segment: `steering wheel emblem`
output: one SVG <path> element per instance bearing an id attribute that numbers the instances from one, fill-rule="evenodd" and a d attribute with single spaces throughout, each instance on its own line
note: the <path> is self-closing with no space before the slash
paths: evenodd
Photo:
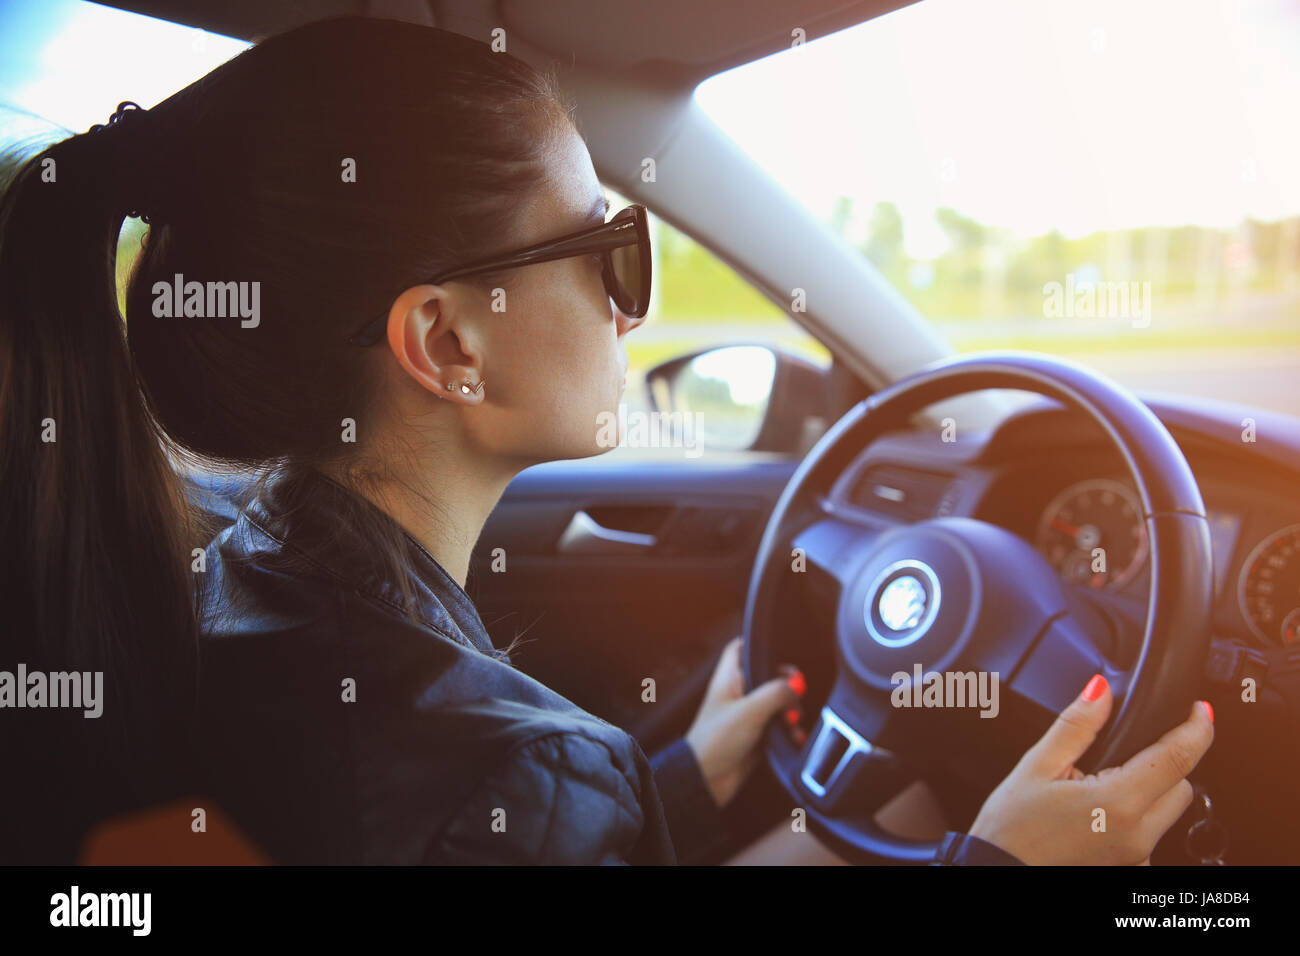
<path id="1" fill-rule="evenodd" d="M 867 591 L 863 617 L 869 633 L 876 642 L 887 647 L 901 647 L 913 643 L 925 634 L 933 623 L 939 607 L 940 589 L 937 577 L 929 566 L 917 560 L 897 561 L 881 571 Z"/>
<path id="2" fill-rule="evenodd" d="M 910 630 L 920 622 L 928 603 L 928 597 L 920 580 L 909 573 L 892 580 L 880 593 L 878 608 L 882 620 L 886 627 L 894 631 Z"/>

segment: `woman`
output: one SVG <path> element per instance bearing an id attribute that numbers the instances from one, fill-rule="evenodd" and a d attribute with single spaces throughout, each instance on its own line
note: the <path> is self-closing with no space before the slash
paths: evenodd
<path id="1" fill-rule="evenodd" d="M 315 23 L 259 44 L 149 111 L 121 108 L 105 126 L 55 144 L 22 168 L 0 206 L 0 354 L 6 603 L 20 618 L 6 649 L 31 666 L 104 671 L 105 721 L 35 722 L 21 757 L 40 767 L 46 743 L 57 741 L 61 758 L 27 812 L 84 823 L 100 813 L 196 788 L 237 820 L 274 859 L 289 862 L 667 862 L 705 858 L 721 830 L 717 815 L 754 765 L 764 724 L 796 703 L 797 681 L 775 680 L 742 697 L 734 644 L 723 657 L 706 702 L 687 736 L 649 762 L 632 738 L 518 672 L 491 643 L 464 588 L 472 545 L 510 478 L 532 463 L 600 454 L 597 423 L 618 405 L 626 363 L 620 344 L 647 306 L 637 267 L 649 250 L 637 211 L 605 223 L 604 192 L 552 78 L 459 34 L 388 21 L 345 19 Z M 1127 766 L 1085 779 L 1073 766 L 1110 712 L 1110 690 L 1095 680 L 993 795 L 951 861 L 1139 863 L 1192 799 L 1186 776 L 1213 737 L 1204 709 Z M 191 522 L 174 470 L 184 455 L 263 471 L 266 477 L 238 520 L 210 541 Z M 140 214 L 151 228 L 126 296 L 126 336 L 113 297 L 113 246 L 125 214 Z M 1101 799 L 1123 809 L 1101 836 L 1077 825 Z M 13 834 L 19 855 L 40 856 L 33 837 Z M 77 796 L 88 773 L 99 788 L 93 803 Z"/>

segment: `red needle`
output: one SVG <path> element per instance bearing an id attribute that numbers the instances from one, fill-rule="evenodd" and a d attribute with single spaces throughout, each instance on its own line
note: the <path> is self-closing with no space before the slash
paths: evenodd
<path id="1" fill-rule="evenodd" d="M 1077 536 L 1079 531 L 1078 527 L 1069 524 L 1059 518 L 1052 520 L 1051 526 L 1072 536 Z"/>

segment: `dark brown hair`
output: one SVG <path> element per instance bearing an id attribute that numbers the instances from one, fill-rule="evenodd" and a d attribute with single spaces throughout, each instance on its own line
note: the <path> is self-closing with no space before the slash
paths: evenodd
<path id="1" fill-rule="evenodd" d="M 149 111 L 125 111 L 106 127 L 54 143 L 22 165 L 0 202 L 0 610 L 4 616 L 0 668 L 22 661 L 30 668 L 104 671 L 105 718 L 65 722 L 69 738 L 28 739 L 26 757 L 92 766 L 132 792 L 125 804 L 156 790 L 183 736 L 196 678 L 196 584 L 189 551 L 198 537 L 175 467 L 187 458 L 284 474 L 328 467 L 362 482 L 381 478 L 365 455 L 365 417 L 372 411 L 380 349 L 359 350 L 344 340 L 404 289 L 446 269 L 512 245 L 520 200 L 543 179 L 545 150 L 569 113 L 553 76 L 459 34 L 392 21 L 344 17 L 303 26 L 247 50 Z M 239 318 L 156 317 L 154 287 L 179 275 L 186 281 L 260 283 L 260 323 L 246 329 Z M 148 218 L 150 228 L 126 294 L 125 326 L 116 304 L 113 262 L 123 218 L 137 213 Z M 398 572 L 407 567 L 402 536 L 376 526 L 373 538 Z M 345 418 L 358 422 L 358 444 L 341 441 Z M 78 785 L 70 774 L 48 782 L 48 788 Z"/>

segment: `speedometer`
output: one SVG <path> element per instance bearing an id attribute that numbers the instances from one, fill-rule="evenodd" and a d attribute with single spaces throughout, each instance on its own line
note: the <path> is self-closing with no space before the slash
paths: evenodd
<path id="1" fill-rule="evenodd" d="M 1300 523 L 1282 529 L 1265 538 L 1248 556 L 1243 566 L 1238 586 L 1238 600 L 1243 617 L 1259 639 L 1269 644 L 1300 644 Z"/>
<path id="2" fill-rule="evenodd" d="M 1058 494 L 1045 508 L 1037 531 L 1037 547 L 1064 579 L 1092 588 L 1113 590 L 1126 587 L 1141 570 L 1147 557 L 1148 545 L 1146 531 L 1136 494 L 1121 482 L 1109 479 L 1090 479 L 1071 485 Z"/>

